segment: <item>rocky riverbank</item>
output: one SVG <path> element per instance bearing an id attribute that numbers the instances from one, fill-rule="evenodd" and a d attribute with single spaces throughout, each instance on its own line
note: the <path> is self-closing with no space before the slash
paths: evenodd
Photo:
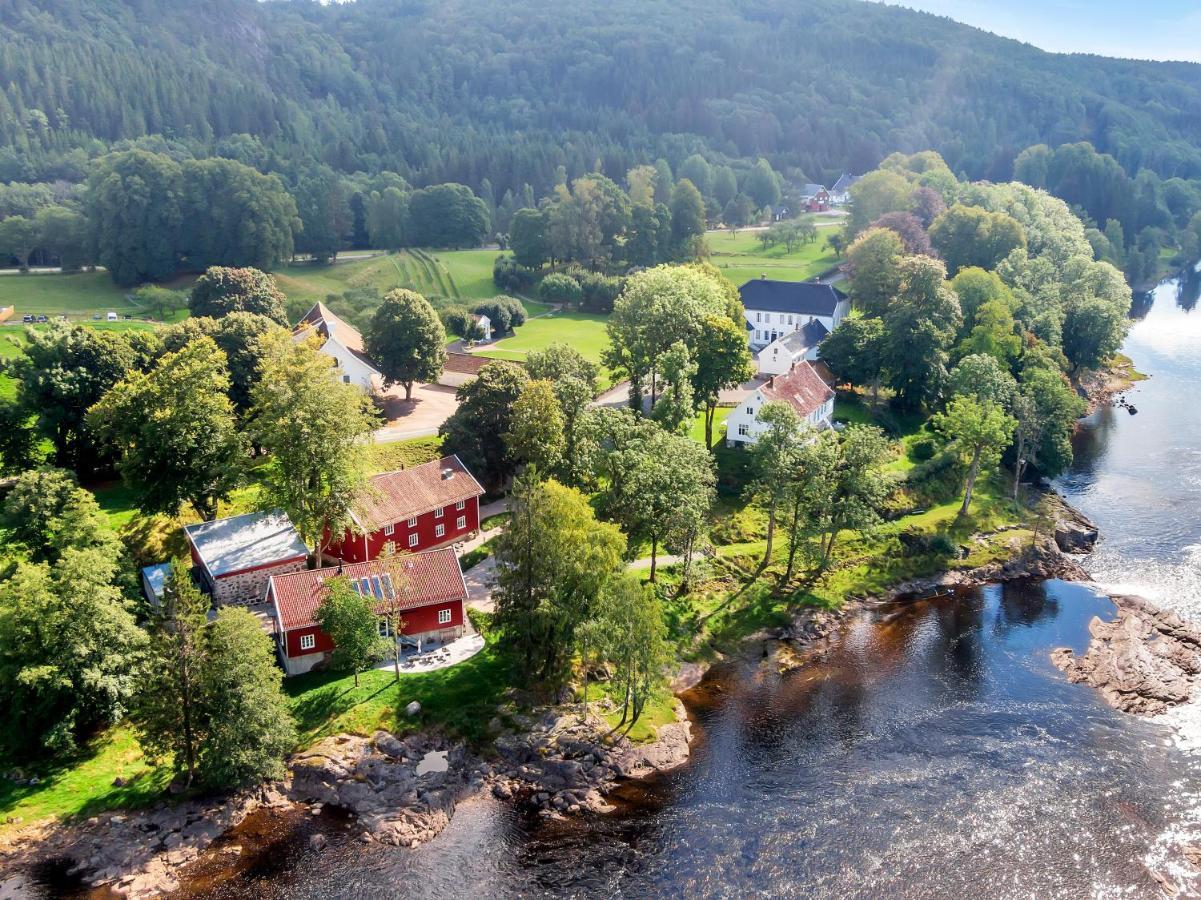
<path id="1" fill-rule="evenodd" d="M 1192 698 L 1201 666 L 1201 628 L 1187 623 L 1174 613 L 1163 611 L 1140 597 L 1113 596 L 1118 613 L 1111 622 L 1094 617 L 1089 625 L 1090 643 L 1084 654 L 1077 656 L 1070 648 L 1059 648 L 1052 652 L 1052 660 L 1072 682 L 1087 684 L 1097 689 L 1111 706 L 1130 713 L 1153 717 Z"/>

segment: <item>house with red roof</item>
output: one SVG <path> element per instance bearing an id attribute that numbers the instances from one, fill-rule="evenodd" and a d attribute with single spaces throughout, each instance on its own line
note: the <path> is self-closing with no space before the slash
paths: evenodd
<path id="1" fill-rule="evenodd" d="M 352 515 L 357 528 L 346 532 L 340 537 L 327 536 L 324 557 L 355 563 L 371 561 L 384 554 L 422 551 L 463 540 L 479 529 L 479 499 L 485 491 L 456 455 L 407 469 L 385 473 L 371 478 L 368 487 Z"/>
<path id="2" fill-rule="evenodd" d="M 801 361 L 784 374 L 773 376 L 742 400 L 726 420 L 727 446 L 754 444 L 766 427 L 758 420 L 758 412 L 765 404 L 775 401 L 785 402 L 793 408 L 804 422 L 817 429 L 831 427 L 835 394 L 808 361 Z"/>
<path id="3" fill-rule="evenodd" d="M 265 512 L 257 512 L 189 525 L 183 528 L 197 578 L 202 588 L 210 594 L 216 604 L 252 604 L 261 602 L 270 576 L 306 568 L 309 550 L 284 511 L 277 509 Z"/>
<path id="4" fill-rule="evenodd" d="M 334 314 L 323 303 L 318 302 L 299 320 L 293 331 L 294 340 L 300 341 L 316 335 L 321 341 L 320 352 L 333 358 L 337 364 L 340 376 L 344 382 L 356 385 L 370 393 L 382 376 L 378 369 L 365 352 L 364 340 L 359 332 Z"/>
<path id="5" fill-rule="evenodd" d="M 358 594 L 375 598 L 381 636 L 388 636 L 390 615 L 400 612 L 403 642 L 420 650 L 429 645 L 447 643 L 463 635 L 465 628 L 465 607 L 468 594 L 458 559 L 450 548 L 366 562 L 272 576 L 267 586 L 267 600 L 271 607 L 281 660 L 287 675 L 303 674 L 327 659 L 335 644 L 316 624 L 316 614 L 329 589 L 329 580 L 344 577 Z"/>

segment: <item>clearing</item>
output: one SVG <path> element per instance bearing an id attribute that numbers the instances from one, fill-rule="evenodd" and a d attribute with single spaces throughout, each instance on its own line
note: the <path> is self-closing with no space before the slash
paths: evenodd
<path id="1" fill-rule="evenodd" d="M 816 241 L 796 246 L 790 254 L 782 244 L 765 249 L 758 236 L 763 232 L 743 230 L 734 235 L 729 230 L 706 232 L 706 241 L 710 251 L 710 261 L 719 268 L 724 276 L 737 286 L 764 274 L 773 279 L 796 281 L 809 280 L 838 264 L 840 258 L 829 245 L 828 240 L 834 229 L 827 225 L 819 229 Z"/>

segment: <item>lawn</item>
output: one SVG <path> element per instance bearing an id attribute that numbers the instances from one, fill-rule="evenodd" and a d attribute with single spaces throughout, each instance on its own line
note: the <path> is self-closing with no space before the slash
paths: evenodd
<path id="1" fill-rule="evenodd" d="M 765 274 L 770 278 L 783 280 L 804 281 L 815 277 L 838 263 L 840 257 L 828 246 L 828 238 L 832 232 L 831 227 L 821 228 L 816 242 L 798 246 L 789 254 L 782 244 L 764 250 L 756 232 L 742 231 L 735 235 L 727 231 L 710 231 L 705 235 L 710 252 L 710 260 L 728 280 L 739 286 L 747 281 Z"/>
<path id="2" fill-rule="evenodd" d="M 106 272 L 86 272 L 73 274 L 14 274 L 0 276 L 0 306 L 14 305 L 17 322 L 25 314 L 65 315 L 85 318 L 96 312 L 105 313 L 109 311 L 133 315 L 144 312 L 126 298 L 127 290 L 114 284 Z"/>
<path id="3" fill-rule="evenodd" d="M 339 295 L 354 289 L 369 288 L 383 294 L 396 287 L 410 288 L 429 298 L 442 298 L 467 304 L 499 294 L 492 282 L 492 264 L 499 251 L 491 250 L 432 251 L 412 249 L 375 257 L 346 259 L 327 265 L 304 263 L 285 266 L 274 273 L 278 284 L 295 306 L 306 305 L 325 300 L 329 295 Z"/>
<path id="4" fill-rule="evenodd" d="M 726 420 L 736 407 L 718 407 L 715 412 L 712 428 L 712 437 L 714 445 L 720 443 L 724 436 L 723 426 Z M 703 410 L 697 414 L 689 428 L 688 436 L 699 443 L 704 443 L 705 427 L 705 414 Z"/>
<path id="5" fill-rule="evenodd" d="M 555 313 L 528 319 L 525 324 L 516 328 L 514 335 L 488 345 L 476 353 L 490 358 L 523 360 L 530 351 L 544 349 L 552 343 L 560 342 L 569 344 L 589 360 L 599 363 L 603 351 L 608 344 L 606 328 L 607 316 L 595 314 L 566 312 Z"/>

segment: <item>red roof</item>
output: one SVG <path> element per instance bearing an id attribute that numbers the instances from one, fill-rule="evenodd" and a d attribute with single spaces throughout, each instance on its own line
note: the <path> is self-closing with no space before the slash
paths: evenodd
<path id="1" fill-rule="evenodd" d="M 408 610 L 455 600 L 465 602 L 468 595 L 458 560 L 451 548 L 419 553 L 400 555 L 387 559 L 272 576 L 268 590 L 279 614 L 279 629 L 284 632 L 313 626 L 315 612 L 327 593 L 326 581 L 340 576 L 363 586 L 359 590 L 384 597 L 377 606 L 377 613 L 382 614 L 392 606 L 388 595 L 400 597 L 399 610 Z M 360 579 L 369 579 L 365 585 Z"/>
<path id="2" fill-rule="evenodd" d="M 456 455 L 407 469 L 382 474 L 370 478 L 371 490 L 362 498 L 360 507 L 355 510 L 355 517 L 361 527 L 373 531 L 425 513 L 483 495 L 484 490 Z"/>
<path id="3" fill-rule="evenodd" d="M 803 417 L 809 416 L 834 397 L 834 393 L 821 378 L 810 363 L 802 362 L 783 375 L 774 376 L 759 389 L 767 401 L 786 401 Z"/>
<path id="4" fill-rule="evenodd" d="M 493 360 L 489 358 L 470 354 L 454 352 L 447 352 L 444 363 L 443 370 L 463 374 L 477 375 L 484 366 Z"/>

